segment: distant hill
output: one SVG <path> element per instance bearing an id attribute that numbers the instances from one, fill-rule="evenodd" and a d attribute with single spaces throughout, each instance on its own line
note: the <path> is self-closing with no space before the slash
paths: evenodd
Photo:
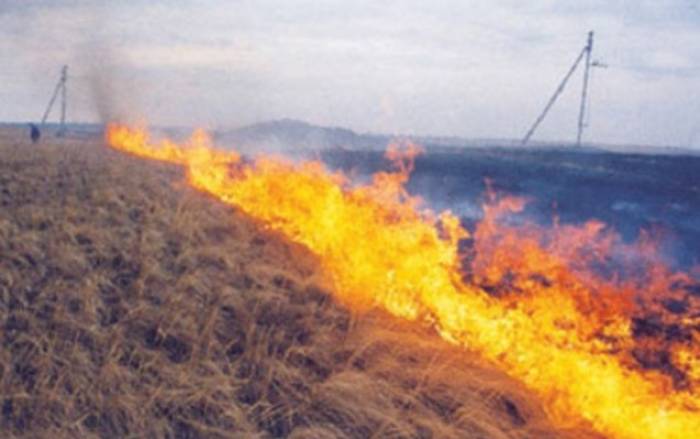
<path id="1" fill-rule="evenodd" d="M 217 141 L 222 144 L 229 145 L 245 151 L 246 147 L 265 150 L 271 149 L 285 151 L 337 149 L 360 150 L 368 149 L 373 150 L 384 150 L 389 142 L 396 138 L 409 139 L 424 146 L 433 148 L 488 147 L 513 147 L 518 145 L 517 141 L 505 139 L 470 139 L 451 136 L 423 136 L 400 134 L 384 134 L 366 133 L 360 134 L 346 128 L 320 126 L 297 120 L 285 118 L 280 120 L 266 121 L 230 130 L 216 131 L 215 136 Z"/>
<path id="2" fill-rule="evenodd" d="M 576 147 L 572 143 L 548 141 L 531 141 L 526 147 L 522 146 L 519 139 L 479 138 L 469 138 L 453 136 L 437 136 L 431 135 L 358 133 L 346 128 L 320 126 L 297 120 L 285 118 L 280 120 L 266 121 L 230 130 L 220 130 L 215 133 L 216 142 L 244 151 L 275 151 L 286 152 L 310 150 L 340 149 L 355 150 L 382 150 L 395 138 L 409 139 L 431 150 L 453 150 L 457 148 L 480 148 L 514 150 L 562 150 L 569 151 Z M 667 155 L 700 155 L 698 150 L 668 146 L 622 145 L 602 144 L 587 144 L 576 150 L 582 152 L 594 152 L 599 151 L 640 154 Z"/>
<path id="3" fill-rule="evenodd" d="M 217 142 L 225 145 L 229 145 L 245 151 L 249 149 L 282 151 L 313 150 L 335 148 L 349 149 L 384 148 L 390 137 L 385 135 L 377 135 L 359 134 L 349 129 L 337 127 L 323 127 L 292 119 L 282 119 L 262 122 L 236 129 L 216 132 L 215 137 Z"/>

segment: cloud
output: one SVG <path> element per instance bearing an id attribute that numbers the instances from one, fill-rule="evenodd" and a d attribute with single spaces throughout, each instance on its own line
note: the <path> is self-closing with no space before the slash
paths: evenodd
<path id="1" fill-rule="evenodd" d="M 5 0 L 0 7 L 0 51 L 13 54 L 0 78 L 5 85 L 0 94 L 15 105 L 0 108 L 0 119 L 24 119 L 38 113 L 61 64 L 69 62 L 72 74 L 73 117 L 89 120 L 96 117 L 85 96 L 90 90 L 83 84 L 91 69 L 84 55 L 85 39 L 99 39 L 122 53 L 120 80 L 137 83 L 147 117 L 158 123 L 236 125 L 274 117 L 295 117 L 319 123 L 349 126 L 361 131 L 395 131 L 483 137 L 519 137 L 524 133 L 584 44 L 587 30 L 596 29 L 595 57 L 611 67 L 595 72 L 591 92 L 592 115 L 587 137 L 602 142 L 683 144 L 700 123 L 691 114 L 700 83 L 700 32 L 697 8 L 686 0 L 601 1 L 541 1 L 534 5 L 513 0 L 491 1 L 353 1 L 205 1 L 151 2 L 140 0 L 114 5 L 98 1 L 33 1 Z M 536 135 L 540 139 L 571 139 L 575 131 L 581 78 L 576 76 Z"/>

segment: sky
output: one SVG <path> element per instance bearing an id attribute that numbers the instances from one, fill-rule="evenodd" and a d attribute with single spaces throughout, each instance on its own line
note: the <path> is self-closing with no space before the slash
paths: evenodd
<path id="1" fill-rule="evenodd" d="M 69 65 L 68 116 L 71 121 L 91 122 L 118 117 L 159 124 L 230 128 L 271 119 L 292 118 L 323 125 L 348 127 L 356 131 L 489 138 L 522 138 L 585 44 L 587 31 L 595 30 L 594 58 L 609 67 L 592 69 L 586 142 L 691 147 L 700 149 L 700 3 L 696 0 L 438 0 L 313 0 L 140 0 L 113 2 L 90 0 L 0 0 L 0 121 L 26 121 L 40 119 L 55 86 L 62 65 Z M 575 139 L 582 79 L 580 68 L 532 139 L 567 142 Z"/>

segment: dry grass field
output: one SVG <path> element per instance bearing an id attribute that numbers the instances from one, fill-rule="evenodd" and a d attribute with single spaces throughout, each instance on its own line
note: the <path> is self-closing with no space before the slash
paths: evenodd
<path id="1" fill-rule="evenodd" d="M 2 438 L 257 438 L 592 438 L 594 434 L 579 430 L 564 431 L 553 428 L 535 398 L 521 385 L 460 349 L 452 348 L 429 329 L 400 322 L 377 311 L 354 316 L 333 301 L 317 272 L 315 257 L 236 211 L 188 187 L 179 168 L 129 157 L 107 149 L 99 141 L 46 139 L 39 145 L 31 145 L 14 132 L 0 133 L 0 430 Z"/>

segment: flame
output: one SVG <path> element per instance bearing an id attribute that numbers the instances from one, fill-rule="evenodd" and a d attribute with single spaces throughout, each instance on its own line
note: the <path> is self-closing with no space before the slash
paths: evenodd
<path id="1" fill-rule="evenodd" d="M 112 123 L 105 132 L 108 144 L 117 149 L 142 157 L 183 165 L 191 185 L 239 208 L 263 224 L 310 248 L 318 257 L 339 299 L 355 311 L 379 306 L 396 317 L 432 324 L 445 340 L 477 352 L 538 393 L 554 422 L 569 427 L 588 425 L 602 433 L 616 438 L 692 438 L 700 431 L 700 351 L 698 347 L 698 313 L 671 314 L 660 304 L 662 300 L 691 298 L 682 288 L 693 283 L 692 276 L 673 272 L 655 259 L 651 242 L 625 244 L 601 223 L 593 221 L 579 227 L 558 225 L 546 230 L 534 225 L 507 226 L 502 219 L 524 207 L 524 199 L 492 197 L 484 209 L 485 215 L 472 234 L 462 227 L 458 218 L 449 212 L 437 214 L 422 208 L 421 201 L 404 190 L 418 148 L 410 144 L 407 153 L 393 144 L 386 153 L 397 169 L 374 175 L 370 183 L 354 187 L 343 174 L 330 172 L 319 162 L 292 163 L 281 158 L 263 157 L 248 162 L 235 153 L 215 149 L 204 132 L 198 131 L 182 146 L 167 140 L 152 144 L 146 131 Z M 639 268 L 625 277 L 618 270 L 605 276 L 600 269 L 613 265 Z"/>

